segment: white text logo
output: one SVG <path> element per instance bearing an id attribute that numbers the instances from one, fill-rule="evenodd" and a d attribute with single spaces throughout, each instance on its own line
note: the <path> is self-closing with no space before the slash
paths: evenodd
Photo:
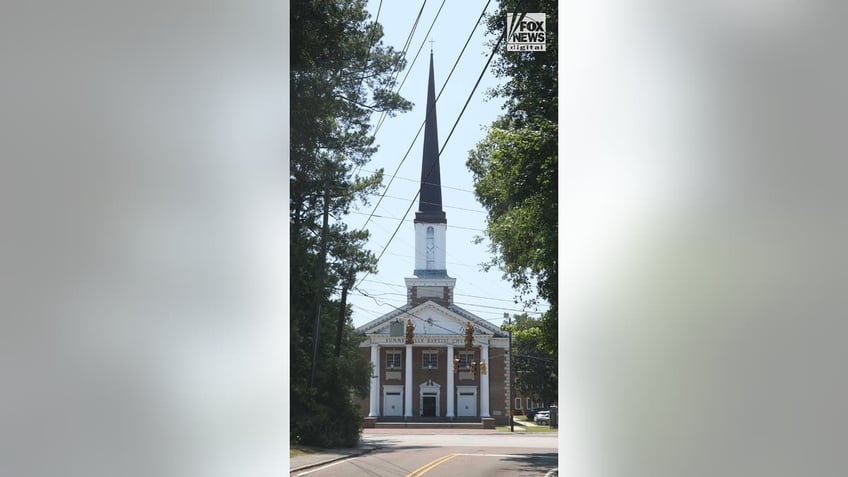
<path id="1" fill-rule="evenodd" d="M 507 51 L 546 51 L 546 14 L 542 13 L 531 13 L 521 14 L 511 13 L 507 15 L 506 29 L 507 39 Z"/>

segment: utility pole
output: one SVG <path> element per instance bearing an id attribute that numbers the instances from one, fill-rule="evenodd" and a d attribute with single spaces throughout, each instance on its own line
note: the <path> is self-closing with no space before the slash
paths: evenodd
<path id="1" fill-rule="evenodd" d="M 335 352 L 336 359 L 339 358 L 341 354 L 342 337 L 346 320 L 346 304 L 348 289 L 350 285 L 347 280 L 343 280 L 342 285 L 340 309 L 339 310 L 337 325 L 337 330 Z"/>
<path id="2" fill-rule="evenodd" d="M 507 321 L 509 325 L 509 355 L 510 383 L 509 387 L 510 405 L 510 431 L 514 433 L 514 398 L 513 394 L 514 388 L 514 376 L 512 346 L 512 337 L 511 318 L 509 314 L 505 312 L 504 317 Z"/>
<path id="3" fill-rule="evenodd" d="M 324 192 L 323 215 L 323 219 L 321 237 L 321 254 L 318 265 L 319 269 L 318 274 L 318 283 L 316 291 L 316 300 L 315 325 L 313 339 L 313 350 L 312 363 L 309 382 L 309 387 L 314 388 L 319 343 L 320 325 L 320 320 L 326 271 L 326 258 L 328 250 L 327 238 L 329 226 L 329 210 L 330 206 L 329 187 Z"/>

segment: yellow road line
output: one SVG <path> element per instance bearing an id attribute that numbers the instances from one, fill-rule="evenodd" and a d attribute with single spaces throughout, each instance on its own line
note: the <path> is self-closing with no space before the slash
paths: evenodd
<path id="1" fill-rule="evenodd" d="M 444 456 L 416 469 L 405 477 L 418 477 L 439 465 L 457 456 L 457 454 L 449 454 Z"/>

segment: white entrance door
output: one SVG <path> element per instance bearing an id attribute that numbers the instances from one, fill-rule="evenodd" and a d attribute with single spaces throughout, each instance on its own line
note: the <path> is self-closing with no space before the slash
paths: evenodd
<path id="1" fill-rule="evenodd" d="M 468 386 L 457 386 L 457 416 L 463 417 L 468 416 L 477 416 L 477 401 L 476 397 L 477 391 L 476 387 Z"/>
<path id="2" fill-rule="evenodd" d="M 383 416 L 403 416 L 403 385 L 398 385 L 396 386 L 384 386 L 383 399 Z"/>

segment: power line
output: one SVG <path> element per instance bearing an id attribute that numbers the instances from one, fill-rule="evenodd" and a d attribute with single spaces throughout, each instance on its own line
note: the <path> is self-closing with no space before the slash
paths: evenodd
<path id="1" fill-rule="evenodd" d="M 478 303 L 471 303 L 459 302 L 455 301 L 454 303 L 461 305 L 464 305 L 484 308 L 500 310 L 505 311 L 512 311 L 522 313 L 527 313 L 540 314 L 544 312 L 533 311 L 521 309 L 514 309 L 477 304 Z"/>
<path id="2" fill-rule="evenodd" d="M 468 268 L 475 268 L 475 265 L 470 265 L 463 263 L 450 261 L 445 264 L 449 265 Z M 398 253 L 390 251 L 387 251 L 386 253 L 393 256 L 410 259 L 415 258 L 411 255 Z M 402 284 L 397 286 L 403 286 Z"/>
<path id="3" fill-rule="evenodd" d="M 465 43 L 447 77 L 435 99 L 435 103 L 437 103 L 441 95 L 451 78 L 460 59 L 464 53 L 469 42 L 481 21 L 491 1 L 489 0 L 474 25 Z M 384 193 L 387 192 L 398 172 L 411 151 L 426 122 L 426 118 L 421 124 L 412 142 L 396 168 L 384 190 Z M 383 198 L 380 198 L 375 205 L 374 212 L 378 208 Z M 370 220 L 370 216 L 363 225 L 363 230 Z M 487 67 L 491 59 L 491 56 L 484 69 L 484 72 Z"/>
<path id="4" fill-rule="evenodd" d="M 427 0 L 424 0 L 419 10 L 419 11 L 402 48 L 397 60 L 392 67 L 393 71 L 392 76 L 393 74 L 392 84 L 397 81 L 397 78 L 400 72 L 399 68 L 402 61 L 406 56 L 410 44 L 416 30 L 425 6 Z M 388 111 L 382 111 L 379 123 L 381 124 L 384 117 L 388 115 Z M 379 124 L 371 136 L 371 140 L 373 141 L 379 128 Z M 382 0 L 381 0 L 378 9 L 377 17 L 379 17 L 382 5 Z M 361 167 L 360 165 L 357 172 Z"/>
<path id="5" fill-rule="evenodd" d="M 524 358 L 531 359 L 548 362 L 554 362 L 556 361 L 552 358 L 544 357 L 540 357 L 529 355 L 518 354 L 514 354 L 512 355 L 516 358 Z"/>
<path id="6" fill-rule="evenodd" d="M 411 63 L 406 70 L 406 74 L 398 87 L 396 92 L 399 93 L 406 81 L 419 56 L 427 37 L 429 36 L 437 19 L 438 19 L 440 13 L 445 4 L 446 0 L 443 0 L 430 26 L 424 36 L 424 41 L 422 41 Z M 376 136 L 388 115 L 388 114 L 384 112 L 378 122 L 373 135 Z"/>
<path id="7" fill-rule="evenodd" d="M 449 142 L 456 128 L 477 88 L 494 56 L 497 52 L 500 45 L 505 35 L 505 30 L 502 32 L 493 48 L 491 53 L 477 79 L 448 135 L 439 152 L 438 157 L 441 157 L 442 153 Z M 404 221 L 400 220 L 397 227 L 387 243 L 384 245 L 383 249 L 377 258 L 376 263 L 378 263 L 387 248 L 396 235 Z M 404 216 L 406 217 L 414 204 L 416 198 L 420 195 L 421 187 L 419 187 Z M 437 159 L 425 176 L 425 180 L 429 178 L 438 162 Z M 367 271 L 363 278 L 368 276 L 371 273 Z"/>
<path id="8" fill-rule="evenodd" d="M 394 309 L 394 311 L 399 311 L 413 318 L 424 320 L 423 318 L 409 311 L 391 304 L 383 302 L 366 294 L 364 295 L 371 298 L 380 306 L 387 306 Z M 505 321 L 502 314 L 498 313 L 500 319 L 488 319 L 475 315 L 478 318 L 500 329 L 501 326 Z M 351 304 L 362 310 L 373 315 L 375 319 L 385 315 L 378 315 L 373 311 L 356 304 Z M 438 325 L 435 326 L 451 334 L 456 334 L 456 332 Z M 399 315 L 396 319 L 400 319 Z M 476 342 L 480 342 L 475 339 Z"/>
<path id="9" fill-rule="evenodd" d="M 456 206 L 442 205 L 442 207 L 446 208 L 466 211 L 478 213 L 482 214 L 486 214 L 486 212 L 480 209 L 474 209 Z M 385 198 L 396 200 L 407 201 L 411 199 L 404 197 L 391 196 L 387 195 L 382 195 Z M 422 201 L 421 204 L 440 205 L 434 202 Z M 367 195 L 377 196 L 381 195 L 376 193 L 367 193 Z"/>
<path id="10" fill-rule="evenodd" d="M 402 312 L 412 317 L 421 320 L 425 319 L 409 311 L 397 306 L 385 302 L 381 302 L 374 297 L 358 288 L 359 287 L 354 287 L 351 293 L 359 292 L 360 296 L 363 296 L 371 298 L 380 306 L 388 306 L 392 308 L 396 311 Z M 478 318 L 498 328 L 501 328 L 494 321 L 474 315 Z M 436 325 L 435 326 L 451 333 L 455 333 L 455 331 Z"/>
<path id="11" fill-rule="evenodd" d="M 399 220 L 401 223 L 406 222 L 413 222 L 413 220 L 411 219 L 395 217 L 383 215 L 375 214 L 373 212 L 367 215 L 372 218 L 382 218 L 392 220 Z M 467 230 L 477 232 L 485 232 L 485 230 L 481 229 L 460 226 L 452 225 L 451 228 L 454 229 Z M 364 212 L 352 211 L 349 213 L 357 215 L 366 215 Z M 379 256 L 378 259 L 379 262 Z"/>
<path id="12" fill-rule="evenodd" d="M 395 63 L 394 80 L 395 82 L 400 73 L 399 66 L 401 62 L 407 55 L 409 46 L 411 45 L 412 39 L 416 30 L 422 14 L 426 5 L 426 0 L 424 0 L 418 13 L 408 36 L 402 48 L 402 54 Z M 379 120 L 372 137 L 376 136 L 377 132 L 388 113 L 387 112 L 383 112 Z M 400 85 L 396 92 L 397 94 L 400 90 Z M 409 65 L 410 69 L 413 65 Z"/>
<path id="13" fill-rule="evenodd" d="M 424 0 L 414 22 L 406 41 L 402 49 L 402 54 L 401 58 L 405 57 L 409 47 L 412 39 L 416 30 L 425 6 L 427 0 Z M 396 67 L 400 64 L 400 60 L 396 63 L 395 74 L 395 80 L 401 71 Z"/>
<path id="14" fill-rule="evenodd" d="M 443 189 L 449 189 L 459 191 L 466 192 L 474 194 L 475 192 L 473 190 L 440 184 Z M 404 177 L 398 176 L 394 176 L 395 180 L 396 179 L 402 180 L 410 182 L 420 183 L 420 179 L 415 179 Z M 360 171 L 373 174 L 379 171 L 368 169 L 362 168 Z M 424 184 L 435 184 L 430 182 L 424 182 Z"/>
<path id="15" fill-rule="evenodd" d="M 544 312 L 533 311 L 521 309 L 516 309 L 484 305 L 454 301 L 453 303 L 460 305 L 490 309 L 500 310 L 500 312 L 505 311 L 510 311 L 520 313 L 537 314 L 541 314 Z M 374 297 L 391 296 L 400 296 L 407 297 L 405 293 L 386 292 L 380 293 L 368 293 L 357 287 L 356 291 L 360 293 L 352 292 L 350 294 L 367 297 L 374 299 Z M 384 303 L 385 305 L 394 306 L 388 303 Z"/>
<path id="16" fill-rule="evenodd" d="M 500 326 L 496 323 L 503 323 L 504 321 L 502 312 L 478 311 L 469 309 L 468 311 L 473 311 L 477 317 L 482 319 L 496 326 Z M 372 316 L 371 320 L 379 318 L 385 315 L 385 313 L 381 311 L 375 311 L 361 306 L 355 303 L 351 303 L 351 305 Z M 387 306 L 392 308 L 397 311 L 400 308 L 388 303 L 380 301 L 373 297 L 369 297 L 373 299 L 378 306 Z M 498 318 L 488 319 L 478 315 L 481 313 L 497 315 Z M 417 315 L 407 312 L 410 316 L 421 319 Z"/>
<path id="17" fill-rule="evenodd" d="M 454 296 L 460 296 L 474 298 L 489 300 L 494 301 L 506 302 L 510 303 L 515 304 L 514 300 L 499 298 L 495 298 L 483 296 L 466 294 L 454 293 Z M 401 284 L 385 282 L 376 280 L 364 280 L 371 283 L 375 283 L 395 287 L 406 288 L 406 286 Z"/>

